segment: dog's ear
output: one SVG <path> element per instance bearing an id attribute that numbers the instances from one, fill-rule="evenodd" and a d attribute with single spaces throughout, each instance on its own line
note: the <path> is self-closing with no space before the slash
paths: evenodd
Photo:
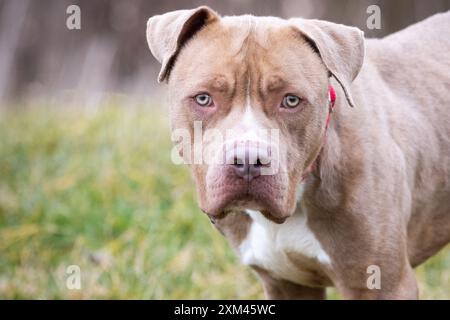
<path id="1" fill-rule="evenodd" d="M 298 18 L 294 18 L 289 20 L 293 25 L 313 46 L 318 52 L 322 60 L 326 67 L 342 87 L 349 105 L 353 107 L 354 103 L 350 91 L 350 87 L 351 83 L 358 74 L 363 64 L 365 50 L 364 45 L 364 33 L 357 28 L 319 20 L 313 20 Z"/>
<path id="2" fill-rule="evenodd" d="M 161 64 L 161 70 L 158 77 L 160 83 L 168 77 L 177 55 L 184 44 L 197 32 L 206 25 L 219 18 L 217 14 L 206 6 L 202 6 L 195 9 L 187 10 L 180 10 L 171 12 L 161 15 L 157 15 L 150 18 L 147 22 L 146 36 L 149 47 L 152 53 Z"/>

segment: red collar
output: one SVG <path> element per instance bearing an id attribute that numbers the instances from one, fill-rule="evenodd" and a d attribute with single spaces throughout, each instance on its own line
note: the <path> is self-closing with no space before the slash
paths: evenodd
<path id="1" fill-rule="evenodd" d="M 336 94 L 333 86 L 330 83 L 329 87 L 328 100 L 329 112 L 327 117 L 326 122 L 325 130 L 329 129 L 328 128 L 331 117 L 331 113 L 333 112 L 334 107 L 336 98 Z"/>
<path id="2" fill-rule="evenodd" d="M 331 115 L 335 106 L 336 94 L 333 86 L 330 83 L 329 87 L 328 100 L 328 109 L 329 109 L 326 121 L 325 128 L 325 132 L 321 149 L 318 155 L 306 172 L 303 174 L 302 178 L 302 182 L 307 178 L 309 174 L 317 168 L 319 163 L 320 158 L 320 154 L 325 143 L 327 131 L 331 119 Z"/>

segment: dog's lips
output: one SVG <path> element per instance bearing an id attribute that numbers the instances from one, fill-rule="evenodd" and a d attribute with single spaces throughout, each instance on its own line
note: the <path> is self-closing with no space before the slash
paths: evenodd
<path id="1" fill-rule="evenodd" d="M 286 209 L 287 187 L 281 184 L 277 176 L 260 176 L 249 181 L 232 177 L 223 175 L 214 180 L 214 183 L 208 185 L 206 191 L 207 199 L 206 203 L 203 203 L 202 209 L 211 219 L 221 219 L 233 210 L 242 210 L 249 209 L 259 211 L 268 219 L 276 223 L 282 223 L 292 214 Z"/>

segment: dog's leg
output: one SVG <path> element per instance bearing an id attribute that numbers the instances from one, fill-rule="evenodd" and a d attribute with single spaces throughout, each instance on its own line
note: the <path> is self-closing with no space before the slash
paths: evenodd
<path id="1" fill-rule="evenodd" d="M 380 288 L 374 288 L 370 289 L 366 287 L 352 288 L 345 285 L 337 286 L 338 289 L 345 299 L 356 299 L 360 300 L 375 299 L 385 300 L 389 299 L 408 300 L 418 299 L 418 290 L 416 281 L 414 271 L 408 264 L 400 276 L 400 274 L 381 274 L 381 284 Z"/>
<path id="2" fill-rule="evenodd" d="M 315 288 L 303 286 L 286 280 L 276 279 L 269 275 L 265 270 L 258 268 L 254 268 L 262 282 L 265 296 L 266 299 L 279 299 L 283 300 L 287 299 L 298 300 L 322 300 L 326 298 L 326 293 L 325 288 Z"/>

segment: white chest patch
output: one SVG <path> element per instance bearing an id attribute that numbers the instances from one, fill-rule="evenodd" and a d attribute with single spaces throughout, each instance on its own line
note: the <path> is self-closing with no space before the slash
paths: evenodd
<path id="1" fill-rule="evenodd" d="M 239 248 L 241 260 L 243 264 L 257 266 L 265 269 L 280 278 L 302 284 L 302 279 L 301 266 L 294 265 L 285 252 L 293 252 L 301 254 L 306 257 L 314 259 L 323 265 L 330 265 L 331 261 L 329 256 L 323 249 L 321 245 L 307 225 L 306 213 L 296 213 L 285 221 L 283 224 L 276 224 L 267 219 L 259 211 L 246 210 L 253 220 L 247 237 L 241 244 Z"/>

